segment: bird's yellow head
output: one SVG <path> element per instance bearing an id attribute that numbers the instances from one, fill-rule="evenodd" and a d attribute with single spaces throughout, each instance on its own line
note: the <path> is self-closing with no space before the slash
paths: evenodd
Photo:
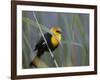
<path id="1" fill-rule="evenodd" d="M 52 35 L 57 35 L 55 36 L 60 35 L 61 35 L 61 31 L 62 32 L 60 28 L 58 27 L 53 27 L 49 30 L 54 34 Z"/>
<path id="2" fill-rule="evenodd" d="M 61 38 L 61 32 L 62 32 L 60 28 L 58 27 L 52 27 L 50 30 L 52 34 L 52 42 L 54 42 L 54 44 L 58 44 L 60 42 Z"/>

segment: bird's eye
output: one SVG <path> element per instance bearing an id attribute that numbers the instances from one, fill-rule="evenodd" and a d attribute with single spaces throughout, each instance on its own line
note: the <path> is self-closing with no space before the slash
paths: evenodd
<path id="1" fill-rule="evenodd" d="M 61 31 L 56 31 L 57 33 L 61 33 Z"/>

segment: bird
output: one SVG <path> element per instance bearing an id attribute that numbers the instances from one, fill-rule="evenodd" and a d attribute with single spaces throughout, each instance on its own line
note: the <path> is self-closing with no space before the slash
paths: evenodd
<path id="1" fill-rule="evenodd" d="M 50 32 L 51 32 L 51 34 L 49 32 L 44 33 L 45 40 L 44 39 L 42 35 L 41 37 L 35 46 L 34 51 L 37 51 L 36 56 L 39 58 L 44 54 L 44 52 L 48 51 L 49 52 L 49 49 L 53 52 L 59 46 L 60 42 L 61 41 L 62 35 L 61 35 L 62 31 L 61 28 L 57 27 L 57 26 L 53 26 L 53 27 L 51 27 Z M 33 61 L 31 61 L 30 66 L 34 65 Z M 47 40 L 45 41 L 45 40 Z M 46 42 L 48 42 L 46 43 Z M 49 49 L 48 48 L 49 47 Z M 34 59 L 33 59 L 34 60 Z"/>

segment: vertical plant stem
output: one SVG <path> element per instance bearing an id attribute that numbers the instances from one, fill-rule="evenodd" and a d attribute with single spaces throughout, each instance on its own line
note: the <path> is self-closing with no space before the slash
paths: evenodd
<path id="1" fill-rule="evenodd" d="M 49 47 L 44 35 L 41 28 L 39 23 L 34 12 L 33 11 L 33 15 L 36 21 L 41 34 L 46 44 L 49 51 L 54 62 L 56 67 L 58 67 L 58 64 L 50 48 Z"/>

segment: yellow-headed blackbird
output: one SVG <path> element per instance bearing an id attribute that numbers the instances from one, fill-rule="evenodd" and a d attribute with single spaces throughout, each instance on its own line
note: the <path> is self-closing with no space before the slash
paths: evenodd
<path id="1" fill-rule="evenodd" d="M 45 40 L 46 38 L 47 43 L 46 45 L 46 43 L 43 37 L 42 36 L 36 45 L 34 51 L 38 51 L 37 52 L 36 56 L 39 57 L 41 57 L 41 54 L 42 56 L 45 51 L 49 51 L 48 48 L 49 46 L 50 50 L 53 51 L 58 47 L 58 46 L 61 39 L 61 29 L 58 27 L 52 27 L 50 30 L 50 32 L 53 34 L 48 33 L 48 32 L 44 34 Z M 30 66 L 32 66 L 33 63 L 31 62 Z M 48 47 L 47 48 L 47 44 L 48 44 Z"/>

